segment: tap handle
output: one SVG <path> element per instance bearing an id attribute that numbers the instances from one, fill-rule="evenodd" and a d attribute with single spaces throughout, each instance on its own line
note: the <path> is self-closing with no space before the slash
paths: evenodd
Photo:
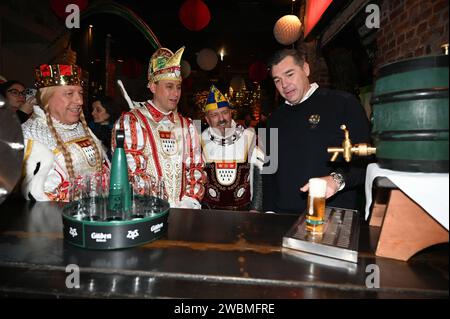
<path id="1" fill-rule="evenodd" d="M 349 140 L 350 138 L 349 136 L 349 132 L 345 124 L 343 124 L 340 126 L 341 130 L 345 131 L 344 132 L 344 138 L 345 140 Z"/>

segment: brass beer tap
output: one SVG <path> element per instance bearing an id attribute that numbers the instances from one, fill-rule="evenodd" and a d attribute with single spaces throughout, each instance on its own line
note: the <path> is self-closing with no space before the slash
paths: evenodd
<path id="1" fill-rule="evenodd" d="M 347 127 L 344 124 L 339 127 L 344 131 L 344 139 L 342 143 L 342 147 L 328 147 L 327 150 L 328 153 L 333 153 L 331 160 L 332 162 L 336 161 L 336 160 L 340 153 L 342 153 L 344 158 L 346 162 L 350 162 L 353 154 L 357 156 L 368 156 L 376 153 L 376 147 L 373 147 L 367 143 L 363 143 L 352 145 Z"/>

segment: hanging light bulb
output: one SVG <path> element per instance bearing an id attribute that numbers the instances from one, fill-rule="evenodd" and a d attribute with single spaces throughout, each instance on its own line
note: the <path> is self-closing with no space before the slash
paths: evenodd
<path id="1" fill-rule="evenodd" d="M 223 61 L 225 53 L 225 52 L 224 48 L 222 48 L 219 54 L 220 56 L 221 61 Z"/>

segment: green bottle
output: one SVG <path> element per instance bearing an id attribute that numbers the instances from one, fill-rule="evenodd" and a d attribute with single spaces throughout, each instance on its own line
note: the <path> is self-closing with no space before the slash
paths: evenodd
<path id="1" fill-rule="evenodd" d="M 124 142 L 125 136 L 123 130 L 116 130 L 116 147 L 113 156 L 111 166 L 109 195 L 108 202 L 108 210 L 113 213 L 124 212 L 129 212 L 131 207 L 131 191 L 128 176 L 128 170 L 126 157 L 124 149 Z"/>

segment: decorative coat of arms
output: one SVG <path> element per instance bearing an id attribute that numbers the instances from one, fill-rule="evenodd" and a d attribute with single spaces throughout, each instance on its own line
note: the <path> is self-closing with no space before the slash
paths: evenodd
<path id="1" fill-rule="evenodd" d="M 96 163 L 95 152 L 93 145 L 92 146 L 88 139 L 84 139 L 80 141 L 77 141 L 76 143 L 81 149 L 83 154 L 86 159 L 87 163 L 92 167 L 95 167 Z"/>
<path id="2" fill-rule="evenodd" d="M 177 141 L 174 133 L 170 131 L 159 131 L 159 134 L 162 148 L 163 152 L 167 155 L 172 156 L 176 154 L 178 149 L 177 145 Z"/>

